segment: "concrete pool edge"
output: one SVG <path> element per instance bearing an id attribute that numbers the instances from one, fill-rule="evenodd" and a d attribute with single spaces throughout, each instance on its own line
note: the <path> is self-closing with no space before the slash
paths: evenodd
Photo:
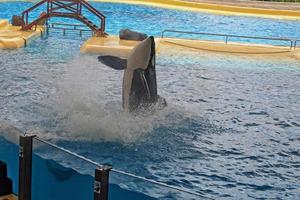
<path id="1" fill-rule="evenodd" d="M 89 0 L 92 2 L 97 2 L 118 3 L 122 3 L 138 5 L 144 5 L 148 6 L 159 7 L 169 9 L 174 9 L 188 11 L 192 11 L 210 13 L 220 15 L 224 15 L 247 16 L 258 17 L 278 19 L 293 20 L 300 20 L 300 11 L 290 10 L 268 9 L 263 8 L 243 7 L 227 5 L 224 5 L 208 3 L 193 2 L 181 0 L 152 0 L 148 1 L 144 0 L 118 0 L 114 1 L 110 0 Z"/>

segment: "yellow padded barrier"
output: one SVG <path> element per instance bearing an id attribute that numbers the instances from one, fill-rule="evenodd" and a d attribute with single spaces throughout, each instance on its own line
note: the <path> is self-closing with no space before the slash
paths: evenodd
<path id="1" fill-rule="evenodd" d="M 135 41 L 121 40 L 116 36 L 109 36 L 105 37 L 92 37 L 89 39 L 82 45 L 81 50 L 82 53 L 95 53 L 103 55 L 112 55 L 122 57 L 127 57 L 133 48 L 134 46 L 138 44 L 139 43 Z"/>
<path id="2" fill-rule="evenodd" d="M 37 37 L 41 35 L 44 30 L 44 26 L 38 26 L 36 30 L 34 31 L 20 31 L 21 27 L 9 25 L 7 20 L 1 20 L 0 23 L 0 49 L 15 49 L 23 47 L 27 45 L 30 40 Z"/>
<path id="3" fill-rule="evenodd" d="M 160 40 L 161 45 L 167 45 L 178 46 L 195 49 L 202 50 L 220 52 L 224 53 L 247 54 L 275 54 L 291 52 L 292 50 L 294 50 L 289 47 L 274 46 L 270 45 L 250 44 L 246 44 L 231 42 L 226 44 L 225 42 L 217 41 L 194 40 L 193 40 L 191 39 L 164 38 Z"/>
<path id="4" fill-rule="evenodd" d="M 218 41 L 212 41 L 196 40 L 186 39 L 168 38 L 164 38 L 159 40 L 162 55 L 166 49 L 170 49 L 174 50 L 173 52 L 177 50 L 178 53 L 182 52 L 183 48 L 187 48 L 193 51 L 208 51 L 213 53 L 230 54 L 242 55 L 253 56 L 261 56 L 269 58 L 285 58 L 300 59 L 300 49 L 296 49 L 288 47 L 274 46 L 270 45 L 250 44 L 246 44 L 231 42 L 227 43 Z"/>
<path id="5" fill-rule="evenodd" d="M 103 55 L 109 55 L 127 58 L 131 52 L 134 47 L 139 43 L 139 41 L 121 40 L 120 40 L 118 36 L 109 36 L 105 37 L 92 37 L 85 42 L 82 46 L 80 51 L 82 52 L 80 53 L 91 53 Z M 156 43 L 156 49 L 158 52 L 159 39 L 155 39 Z"/>
<path id="6" fill-rule="evenodd" d="M 0 30 L 5 27 L 9 25 L 9 21 L 7 20 L 1 20 L 0 18 Z"/>
<path id="7" fill-rule="evenodd" d="M 300 20 L 300 11 L 292 10 L 265 9 L 263 8 L 244 7 L 225 5 L 205 3 L 193 2 L 186 1 L 180 0 L 114 0 L 116 1 L 110 0 L 91 0 L 93 1 L 106 2 L 119 3 L 136 4 L 154 6 L 172 9 L 176 9 L 192 11 L 208 12 L 210 13 L 226 15 L 242 15 L 259 17 L 274 18 L 281 19 L 296 20 Z"/>
<path id="8" fill-rule="evenodd" d="M 168 53 L 168 49 L 175 50 L 171 52 L 178 52 L 179 55 L 183 50 L 187 48 L 193 51 L 209 51 L 215 53 L 221 53 L 247 55 L 270 57 L 285 57 L 300 59 L 300 49 L 296 49 L 288 47 L 274 46 L 270 45 L 250 44 L 246 44 L 230 42 L 226 44 L 225 42 L 219 41 L 191 40 L 193 39 L 164 38 L 159 38 L 155 40 L 156 42 L 156 47 L 157 53 L 162 54 Z M 83 44 L 81 48 L 81 53 L 92 53 L 102 55 L 110 55 L 122 57 L 127 58 L 131 51 L 138 42 L 135 41 L 121 40 L 116 36 L 109 36 L 107 37 L 92 37 Z"/>

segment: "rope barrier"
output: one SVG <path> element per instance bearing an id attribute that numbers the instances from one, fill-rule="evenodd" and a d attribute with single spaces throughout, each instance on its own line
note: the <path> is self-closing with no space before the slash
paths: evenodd
<path id="1" fill-rule="evenodd" d="M 34 137 L 34 139 L 35 139 L 54 148 L 62 151 L 66 153 L 81 159 L 87 162 L 89 162 L 89 163 L 101 168 L 102 167 L 104 166 L 96 162 L 91 160 L 92 159 L 85 158 L 85 157 L 73 152 L 62 147 L 60 147 L 54 144 L 39 138 L 40 137 Z"/>
<path id="2" fill-rule="evenodd" d="M 120 174 L 133 178 L 141 180 L 161 186 L 166 187 L 170 189 L 177 190 L 177 191 L 182 192 L 193 195 L 199 197 L 207 199 L 211 199 L 213 198 L 205 197 L 204 194 L 203 194 L 191 191 L 185 188 L 181 188 L 176 186 L 168 185 L 168 184 L 144 177 L 127 172 L 115 169 L 111 169 L 111 171 L 116 173 Z M 80 155 L 64 148 L 35 136 L 34 139 L 35 139 L 54 148 L 64 152 L 68 154 L 76 157 L 100 168 L 106 167 L 103 165 L 99 164 L 99 163 Z"/>

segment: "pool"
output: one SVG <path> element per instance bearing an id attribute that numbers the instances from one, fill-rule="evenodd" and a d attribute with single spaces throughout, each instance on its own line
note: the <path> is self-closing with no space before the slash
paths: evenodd
<path id="1" fill-rule="evenodd" d="M 78 50 L 84 39 L 73 35 L 64 36 L 60 33 L 50 32 L 49 36 L 32 41 L 27 48 L 10 51 L 0 50 L 0 120 L 8 122 L 24 131 L 34 133 L 59 145 L 104 164 L 110 164 L 119 169 L 198 192 L 215 199 L 257 199 L 261 198 L 292 199 L 299 199 L 300 141 L 300 91 L 300 60 L 270 58 L 196 52 L 192 49 L 182 48 L 180 52 L 170 49 L 162 49 L 165 53 L 158 57 L 157 69 L 159 90 L 160 95 L 167 99 L 168 107 L 154 115 L 141 118 L 122 113 L 121 102 L 121 94 L 122 72 L 112 70 L 100 64 L 95 55 L 81 55 Z M 107 17 L 107 33 L 116 34 L 122 28 L 126 27 L 158 36 L 165 29 L 178 29 L 187 30 L 263 36 L 300 38 L 300 25 L 298 21 L 289 21 L 244 17 L 222 16 L 129 5 L 105 3 L 92 3 L 95 7 L 104 12 Z M 113 175 L 112 182 L 118 183 L 120 187 L 149 194 L 159 199 L 181 199 L 167 190 Z M 65 166 L 71 167 L 84 174 L 92 174 L 94 169 L 79 162 L 41 147 L 36 152 L 44 158 L 51 158 Z M 0 18 L 8 18 L 33 4 L 24 2 L 0 3 Z"/>

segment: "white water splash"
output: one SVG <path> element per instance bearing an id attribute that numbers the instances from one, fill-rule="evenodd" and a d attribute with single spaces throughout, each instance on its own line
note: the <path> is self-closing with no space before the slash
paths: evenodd
<path id="1" fill-rule="evenodd" d="M 81 56 L 68 63 L 63 65 L 65 72 L 57 81 L 57 91 L 51 100 L 54 108 L 64 119 L 63 125 L 66 132 L 62 136 L 78 140 L 96 140 L 100 139 L 127 142 L 132 142 L 144 135 L 151 132 L 157 126 L 167 121 L 166 117 L 174 108 L 170 107 L 150 115 L 141 116 L 139 115 L 135 116 L 125 112 L 121 108 L 123 71 L 117 71 L 110 68 L 99 63 L 96 56 Z"/>

